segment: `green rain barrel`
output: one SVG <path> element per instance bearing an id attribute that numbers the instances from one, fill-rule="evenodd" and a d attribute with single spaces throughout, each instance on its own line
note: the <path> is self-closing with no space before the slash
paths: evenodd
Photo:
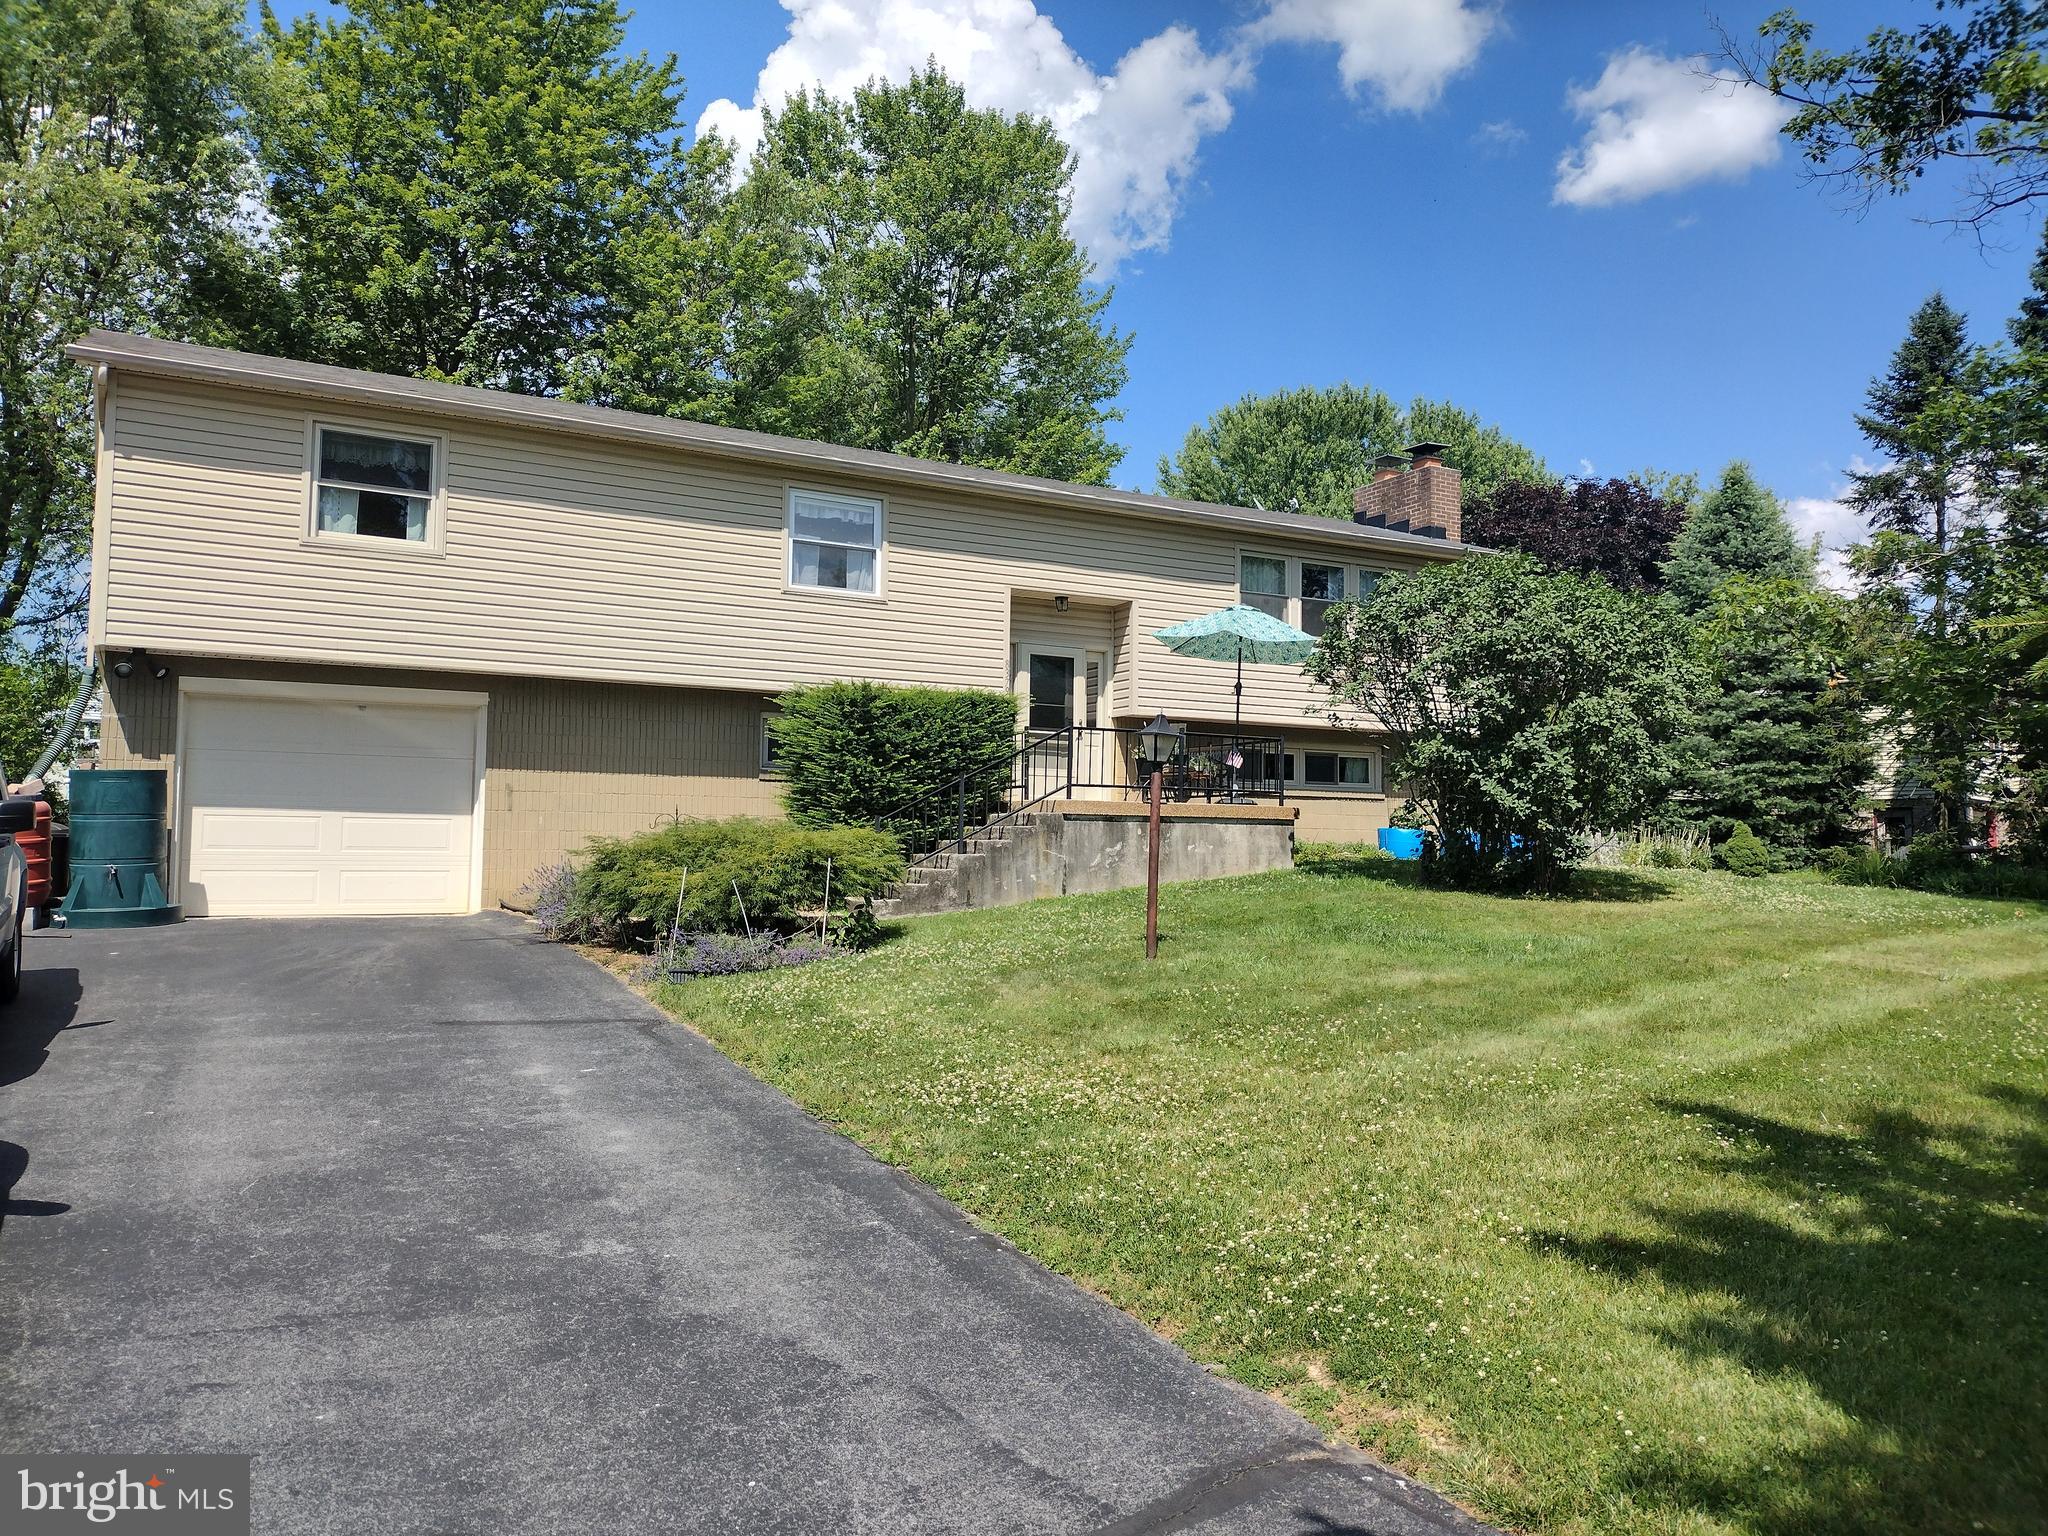
<path id="1" fill-rule="evenodd" d="M 137 927 L 179 922 L 183 911 L 165 898 L 167 772 L 159 769 L 77 770 L 69 778 L 71 883 L 61 909 L 68 925 L 83 928 Z"/>

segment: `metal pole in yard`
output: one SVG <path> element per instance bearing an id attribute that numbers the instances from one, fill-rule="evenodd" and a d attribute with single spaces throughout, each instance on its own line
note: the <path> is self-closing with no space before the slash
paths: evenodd
<path id="1" fill-rule="evenodd" d="M 1158 950 L 1158 913 L 1159 909 L 1162 769 L 1155 763 L 1149 785 L 1149 804 L 1148 876 L 1146 920 L 1146 955 L 1148 959 L 1156 959 Z"/>

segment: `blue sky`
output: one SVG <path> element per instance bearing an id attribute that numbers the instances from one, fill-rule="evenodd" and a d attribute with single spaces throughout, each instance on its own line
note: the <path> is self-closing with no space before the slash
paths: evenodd
<path id="1" fill-rule="evenodd" d="M 1130 448 L 1116 481 L 1149 490 L 1157 458 L 1208 412 L 1246 392 L 1346 380 L 1453 399 L 1496 421 L 1563 471 L 1716 470 L 1746 457 L 1811 528 L 1841 531 L 1829 504 L 1862 444 L 1850 417 L 1920 299 L 1940 287 L 1988 338 L 2023 293 L 2037 226 L 2021 215 L 1993 232 L 2002 250 L 1915 220 L 1948 209 L 1944 188 L 1853 215 L 1839 195 L 1803 180 L 1790 145 L 1778 150 L 1767 105 L 1709 91 L 1675 62 L 1714 44 L 1700 5 L 1478 3 L 1474 0 L 1247 0 L 1237 5 L 1006 0 L 726 0 L 718 5 L 644 5 L 631 23 L 630 45 L 678 55 L 690 85 L 689 113 L 745 137 L 751 104 L 807 77 L 840 84 L 937 54 L 982 102 L 1066 113 L 1083 167 L 1078 223 L 1114 277 L 1113 323 L 1136 335 L 1118 438 Z M 1877 20 L 1925 17 L 1932 6 L 1809 3 L 1823 41 L 1859 39 Z M 1720 17 L 1743 34 L 1778 0 L 1727 0 Z M 1583 167 L 1560 202 L 1560 159 L 1570 152 Z"/>

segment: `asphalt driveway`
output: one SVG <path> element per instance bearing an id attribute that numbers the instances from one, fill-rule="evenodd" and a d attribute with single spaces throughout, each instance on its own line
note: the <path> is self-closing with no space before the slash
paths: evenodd
<path id="1" fill-rule="evenodd" d="M 1323 1441 L 1293 1414 L 1206 1373 L 1140 1326 L 982 1232 L 920 1184 L 876 1162 L 587 963 L 503 915 L 468 919 L 194 923 L 158 931 L 34 935 L 21 1003 L 0 1019 L 0 1447 L 10 1451 L 253 1453 L 256 1529 L 317 1532 L 1432 1532 L 1478 1530 L 1427 1492 Z"/>

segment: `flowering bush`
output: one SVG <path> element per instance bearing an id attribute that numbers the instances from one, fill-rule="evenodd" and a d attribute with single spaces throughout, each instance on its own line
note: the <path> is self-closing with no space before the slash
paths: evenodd
<path id="1" fill-rule="evenodd" d="M 671 980 L 700 976 L 720 976 L 775 969 L 808 963 L 840 953 L 833 945 L 813 937 L 786 938 L 773 934 L 739 935 L 697 933 L 677 935 L 672 945 L 656 958 L 656 971 Z"/>
<path id="2" fill-rule="evenodd" d="M 575 887 L 576 872 L 568 862 L 562 861 L 535 871 L 520 888 L 520 894 L 531 899 L 531 912 L 535 921 L 550 938 L 573 938 L 579 936 L 566 931 L 570 926 L 569 915 Z"/>

